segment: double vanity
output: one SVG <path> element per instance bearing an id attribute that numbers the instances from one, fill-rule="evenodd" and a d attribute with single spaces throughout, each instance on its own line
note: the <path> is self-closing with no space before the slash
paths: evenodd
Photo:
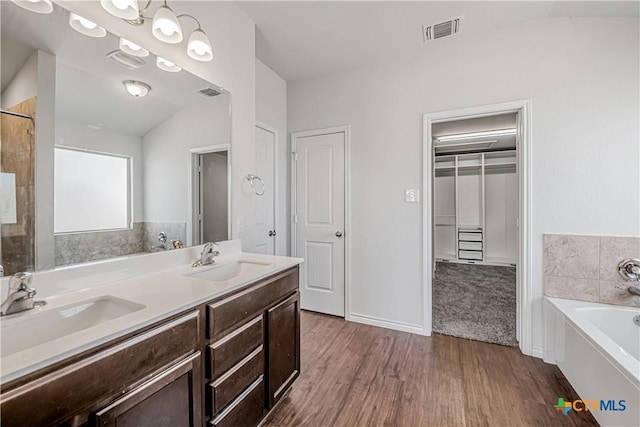
<path id="1" fill-rule="evenodd" d="M 216 246 L 220 254 L 211 265 L 191 266 L 199 257 L 202 246 L 70 267 L 34 274 L 31 287 L 37 290 L 36 300 L 45 300 L 46 305 L 1 318 L 1 425 L 6 426 L 23 425 L 170 426 L 254 426 L 259 424 L 290 387 L 300 372 L 300 350 L 298 266 L 302 259 L 242 253 L 239 241 L 228 241 Z M 2 296 L 6 295 L 6 278 Z"/>

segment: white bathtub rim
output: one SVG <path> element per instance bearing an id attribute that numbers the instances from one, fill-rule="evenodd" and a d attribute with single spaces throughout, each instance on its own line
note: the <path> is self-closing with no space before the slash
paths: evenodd
<path id="1" fill-rule="evenodd" d="M 637 388 L 640 389 L 640 362 L 627 352 L 618 344 L 609 337 L 600 329 L 585 319 L 585 315 L 576 309 L 587 307 L 615 309 L 622 309 L 640 313 L 640 309 L 633 307 L 611 305 L 582 301 L 545 297 L 553 306 L 556 311 L 565 318 L 574 329 L 585 339 L 607 360 L 629 381 Z"/>

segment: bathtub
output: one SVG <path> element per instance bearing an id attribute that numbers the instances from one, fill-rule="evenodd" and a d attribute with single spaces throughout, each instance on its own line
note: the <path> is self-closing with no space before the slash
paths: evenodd
<path id="1" fill-rule="evenodd" d="M 579 395 L 581 400 L 604 401 L 605 406 L 591 411 L 601 426 L 640 426 L 640 326 L 635 325 L 633 321 L 634 316 L 640 314 L 640 308 L 625 307 L 579 301 L 550 298 L 545 297 L 544 308 L 546 333 L 544 361 L 557 365 Z M 577 408 L 583 408 L 580 403 Z"/>

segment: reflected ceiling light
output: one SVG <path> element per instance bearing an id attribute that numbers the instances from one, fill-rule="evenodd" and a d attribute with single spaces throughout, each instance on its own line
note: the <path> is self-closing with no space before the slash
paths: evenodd
<path id="1" fill-rule="evenodd" d="M 450 135 L 440 136 L 436 138 L 439 141 L 451 141 L 468 139 L 472 138 L 493 137 L 511 135 L 515 135 L 518 131 L 514 128 L 510 129 L 499 130 L 478 132 Z"/>
<path id="2" fill-rule="evenodd" d="M 69 24 L 72 28 L 78 32 L 87 36 L 94 37 L 98 38 L 106 36 L 106 30 L 95 23 L 83 17 L 71 12 L 69 19 Z"/>
<path id="3" fill-rule="evenodd" d="M 119 18 L 127 20 L 134 20 L 138 18 L 139 12 L 137 0 L 101 0 L 101 4 L 104 9 L 111 14 Z"/>
<path id="4" fill-rule="evenodd" d="M 158 56 L 157 59 L 156 63 L 158 67 L 159 68 L 165 71 L 170 72 L 178 72 L 182 70 L 182 68 L 178 66 L 174 63 L 163 58 Z"/>
<path id="5" fill-rule="evenodd" d="M 211 61 L 213 58 L 213 53 L 210 41 L 204 32 L 204 31 L 199 28 L 193 32 L 189 38 L 188 42 L 187 51 L 188 55 L 193 59 L 200 61 Z"/>
<path id="6" fill-rule="evenodd" d="M 45 14 L 51 13 L 53 10 L 53 6 L 51 0 L 12 0 L 12 2 L 21 7 L 32 12 L 38 13 Z"/>
<path id="7" fill-rule="evenodd" d="M 136 98 L 140 98 L 146 96 L 152 88 L 147 84 L 139 81 L 131 80 L 124 80 L 123 83 L 128 93 Z"/>
<path id="8" fill-rule="evenodd" d="M 126 39 L 120 37 L 119 46 L 120 50 L 131 55 L 139 57 L 145 57 L 149 55 L 149 51 L 134 43 Z"/>
<path id="9" fill-rule="evenodd" d="M 156 39 L 164 42 L 173 44 L 180 43 L 183 39 L 182 29 L 178 20 L 178 18 L 172 10 L 172 9 L 167 6 L 165 1 L 165 4 L 157 9 L 153 17 L 152 33 Z"/>

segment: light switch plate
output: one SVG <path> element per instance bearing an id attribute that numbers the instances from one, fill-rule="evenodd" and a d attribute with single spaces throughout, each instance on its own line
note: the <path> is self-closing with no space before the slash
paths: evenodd
<path id="1" fill-rule="evenodd" d="M 419 189 L 406 189 L 405 192 L 405 202 L 410 203 L 416 203 L 420 201 L 420 194 Z"/>
<path id="2" fill-rule="evenodd" d="M 237 220 L 237 232 L 239 233 L 243 233 L 244 231 L 244 217 L 238 217 Z"/>

